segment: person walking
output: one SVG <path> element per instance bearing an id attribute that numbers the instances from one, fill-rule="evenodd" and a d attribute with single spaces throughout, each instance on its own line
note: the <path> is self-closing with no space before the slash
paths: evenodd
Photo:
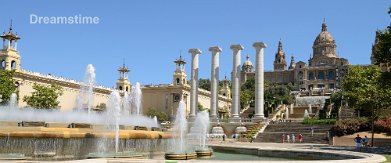
<path id="1" fill-rule="evenodd" d="M 313 137 L 314 131 L 313 127 L 311 127 L 311 137 Z"/>
<path id="2" fill-rule="evenodd" d="M 303 137 L 301 133 L 300 133 L 298 137 L 300 143 L 302 143 L 302 139 Z"/>
<path id="3" fill-rule="evenodd" d="M 295 136 L 296 135 L 292 134 L 292 143 L 295 143 Z"/>
<path id="4" fill-rule="evenodd" d="M 287 143 L 290 143 L 290 136 L 291 135 L 287 134 Z"/>
<path id="5" fill-rule="evenodd" d="M 356 150 L 360 150 L 362 145 L 362 139 L 359 135 L 359 134 L 356 135 L 358 136 L 354 138 L 354 140 L 356 144 Z"/>

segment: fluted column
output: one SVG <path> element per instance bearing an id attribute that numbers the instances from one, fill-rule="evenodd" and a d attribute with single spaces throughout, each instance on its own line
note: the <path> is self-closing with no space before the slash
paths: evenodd
<path id="1" fill-rule="evenodd" d="M 241 50 L 244 50 L 243 46 L 239 44 L 235 45 L 231 45 L 231 47 L 230 47 L 233 51 L 233 61 L 232 80 L 232 103 L 231 118 L 239 118 L 240 102 L 240 76 L 241 68 L 240 70 L 241 54 Z"/>
<path id="2" fill-rule="evenodd" d="M 210 112 L 210 117 L 213 119 L 217 118 L 218 102 L 218 95 L 219 77 L 219 55 L 222 50 L 219 46 L 213 46 L 215 47 L 210 47 L 209 50 L 212 54 L 211 73 L 211 87 L 210 92 L 211 90 Z"/>
<path id="3" fill-rule="evenodd" d="M 199 59 L 199 54 L 201 54 L 202 53 L 200 49 L 194 48 L 193 49 L 189 49 L 189 51 L 187 52 L 191 53 L 192 57 L 191 79 L 191 83 L 190 102 L 190 118 L 194 118 L 196 114 L 196 111 L 198 107 L 198 89 L 199 85 L 198 76 L 199 63 L 198 65 Z"/>
<path id="4" fill-rule="evenodd" d="M 255 42 L 253 45 L 253 46 L 256 50 L 256 61 L 255 80 L 255 112 L 254 119 L 263 119 L 264 117 L 264 48 L 266 48 L 266 44 L 262 42 Z"/>

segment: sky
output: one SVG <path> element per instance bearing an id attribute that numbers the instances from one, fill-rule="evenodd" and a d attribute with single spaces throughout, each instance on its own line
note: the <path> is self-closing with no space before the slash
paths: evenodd
<path id="1" fill-rule="evenodd" d="M 21 39 L 18 44 L 21 56 L 21 65 L 23 69 L 79 80 L 83 79 L 84 72 L 88 64 L 93 64 L 96 70 L 97 83 L 112 88 L 119 76 L 117 69 L 125 62 L 130 70 L 129 77 L 132 83 L 139 82 L 143 84 L 167 84 L 171 83 L 175 65 L 173 61 L 181 54 L 188 63 L 185 68 L 190 79 L 191 56 L 187 50 L 191 48 L 200 48 L 199 75 L 200 78 L 210 78 L 211 54 L 208 50 L 211 46 L 219 46 L 223 49 L 220 58 L 220 79 L 232 72 L 232 51 L 229 45 L 236 44 L 242 44 L 244 48 L 242 55 L 242 64 L 248 54 L 254 64 L 255 58 L 255 49 L 251 46 L 255 42 L 264 41 L 268 46 L 265 50 L 265 70 L 272 70 L 279 39 L 282 40 L 288 64 L 292 53 L 295 57 L 295 61 L 307 61 L 312 53 L 313 42 L 321 30 L 321 25 L 325 18 L 328 26 L 328 30 L 333 36 L 337 44 L 337 52 L 340 56 L 348 59 L 351 64 L 370 64 L 371 48 L 377 29 L 385 29 L 390 23 L 390 17 L 387 13 L 391 1 L 381 0 L 331 0 L 325 1 L 303 0 L 298 1 L 286 0 L 272 0 L 268 1 L 254 0 L 186 0 L 134 0 L 130 1 L 120 0 L 106 0 L 102 1 L 88 0 L 60 0 L 56 1 L 48 0 L 33 0 L 29 1 L 14 0 L 2 2 L 0 13 L 0 31 L 8 31 L 11 18 L 13 22 L 13 31 L 17 32 Z M 76 15 L 99 17 L 99 24 L 34 24 L 29 21 L 32 14 L 42 17 L 72 17 Z"/>

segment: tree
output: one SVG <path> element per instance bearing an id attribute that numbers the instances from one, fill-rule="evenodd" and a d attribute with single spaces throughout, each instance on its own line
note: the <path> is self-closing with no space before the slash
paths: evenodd
<path id="1" fill-rule="evenodd" d="M 293 103 L 294 99 L 293 95 L 290 94 L 290 93 L 293 89 L 293 87 L 288 84 L 289 85 L 277 84 L 273 84 L 266 88 L 265 89 L 264 97 L 266 102 L 267 100 L 269 103 L 278 102 L 282 101 L 284 104 L 289 104 Z"/>
<path id="2" fill-rule="evenodd" d="M 25 102 L 30 106 L 37 109 L 56 109 L 60 106 L 59 105 L 58 97 L 62 95 L 63 93 L 62 87 L 55 85 L 46 86 L 42 85 L 34 84 L 33 87 L 34 91 L 31 96 L 25 96 L 23 99 L 24 103 Z"/>
<path id="3" fill-rule="evenodd" d="M 200 78 L 199 81 L 199 88 L 210 91 L 211 83 L 210 79 L 204 79 Z"/>
<path id="4" fill-rule="evenodd" d="M 242 90 L 240 93 L 240 103 L 241 109 L 243 109 L 249 107 L 251 103 L 253 97 L 250 91 L 246 90 Z"/>
<path id="5" fill-rule="evenodd" d="M 374 49 L 373 50 L 374 56 L 377 62 L 376 64 L 383 63 L 387 63 L 391 64 L 391 25 L 384 30 L 382 31 L 377 31 L 377 36 L 378 42 L 374 45 Z M 388 15 L 389 13 L 391 18 L 391 7 L 389 7 L 389 10 Z"/>
<path id="6" fill-rule="evenodd" d="M 169 116 L 164 112 L 156 110 L 157 109 L 149 108 L 147 112 L 147 115 L 152 117 L 156 116 L 157 118 L 160 122 L 167 121 L 169 120 Z"/>
<path id="7" fill-rule="evenodd" d="M 11 94 L 15 92 L 16 88 L 15 84 L 14 84 L 15 82 L 13 78 L 15 71 L 12 71 L 0 70 L 0 104 L 6 104 L 10 100 Z"/>

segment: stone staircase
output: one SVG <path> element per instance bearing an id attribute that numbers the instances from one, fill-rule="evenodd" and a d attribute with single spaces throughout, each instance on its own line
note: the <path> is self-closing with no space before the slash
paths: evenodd
<path id="1" fill-rule="evenodd" d="M 286 141 L 286 135 L 288 134 L 291 136 L 293 133 L 295 136 L 297 144 L 298 142 L 298 135 L 301 133 L 303 136 L 303 142 L 301 143 L 311 143 L 324 144 L 328 144 L 327 134 L 328 130 L 332 127 L 332 125 L 320 124 L 316 124 L 312 125 L 308 124 L 304 124 L 301 122 L 280 122 L 278 123 L 273 123 L 275 124 L 269 123 L 269 124 L 266 128 L 263 133 L 259 133 L 255 141 L 258 142 L 266 142 L 281 143 L 282 141 L 282 135 L 285 134 L 285 138 L 284 138 Z M 313 137 L 311 134 L 311 128 L 313 128 L 314 132 Z"/>
<path id="2" fill-rule="evenodd" d="M 354 109 L 352 109 L 346 106 L 342 106 L 342 108 L 340 110 L 339 115 L 339 119 L 344 119 L 356 117 L 356 115 Z"/>
<path id="3" fill-rule="evenodd" d="M 262 128 L 263 124 L 260 122 L 255 122 L 254 124 L 250 126 L 245 126 L 247 127 L 247 131 L 243 134 L 242 135 L 245 139 L 249 133 L 250 134 L 252 132 L 257 132 Z"/>

